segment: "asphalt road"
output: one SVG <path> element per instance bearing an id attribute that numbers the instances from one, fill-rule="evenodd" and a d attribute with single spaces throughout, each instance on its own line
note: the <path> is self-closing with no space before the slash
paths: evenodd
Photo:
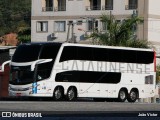
<path id="1" fill-rule="evenodd" d="M 76 117 L 74 116 L 82 117 L 98 116 L 102 117 L 103 116 L 107 116 L 116 117 L 114 116 L 121 117 L 138 117 L 140 113 L 141 114 L 150 115 L 150 113 L 157 116 L 154 117 L 160 117 L 160 104 L 158 103 L 150 103 L 152 104 L 146 103 L 132 103 L 124 102 L 126 103 L 112 102 L 103 102 L 83 101 L 77 101 L 73 102 L 63 101 L 59 102 L 55 101 L 2 101 L 1 99 L 0 104 L 0 117 L 2 114 L 2 112 L 20 113 L 25 112 L 41 113 L 43 117 L 46 116 L 62 117 L 67 116 Z"/>
<path id="2" fill-rule="evenodd" d="M 84 111 L 82 112 L 87 111 L 160 111 L 160 104 L 158 103 L 130 103 L 126 102 L 124 103 L 114 102 L 102 102 L 82 101 L 70 102 L 64 101 L 60 102 L 54 101 L 0 101 L 0 111 Z"/>

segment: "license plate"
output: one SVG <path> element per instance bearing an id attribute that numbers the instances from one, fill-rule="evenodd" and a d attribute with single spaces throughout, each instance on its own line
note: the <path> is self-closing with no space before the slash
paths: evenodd
<path id="1" fill-rule="evenodd" d="M 21 93 L 16 93 L 16 96 L 21 96 Z"/>

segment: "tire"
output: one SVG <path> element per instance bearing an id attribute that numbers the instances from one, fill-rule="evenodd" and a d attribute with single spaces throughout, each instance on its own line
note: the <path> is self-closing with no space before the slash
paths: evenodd
<path id="1" fill-rule="evenodd" d="M 127 94 L 125 90 L 123 89 L 122 88 L 119 92 L 118 99 L 119 102 L 125 102 L 125 101 L 127 98 Z"/>
<path id="2" fill-rule="evenodd" d="M 75 88 L 71 87 L 70 87 L 67 92 L 67 100 L 72 101 L 76 100 L 77 96 L 77 93 Z"/>
<path id="3" fill-rule="evenodd" d="M 129 95 L 128 96 L 127 100 L 129 101 L 127 102 L 134 102 L 138 99 L 138 95 L 139 96 L 137 91 L 135 90 L 131 90 Z"/>
<path id="4" fill-rule="evenodd" d="M 61 87 L 56 87 L 53 94 L 53 98 L 55 101 L 59 101 L 63 99 L 64 93 Z"/>

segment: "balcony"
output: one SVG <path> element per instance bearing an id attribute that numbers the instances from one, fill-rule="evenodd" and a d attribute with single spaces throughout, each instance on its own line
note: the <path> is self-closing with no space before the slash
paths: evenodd
<path id="1" fill-rule="evenodd" d="M 136 4 L 128 4 L 130 5 L 126 5 L 125 8 L 127 10 L 132 10 L 137 9 L 138 5 Z"/>
<path id="2" fill-rule="evenodd" d="M 54 11 L 66 11 L 66 6 L 60 6 L 58 7 L 54 7 Z"/>
<path id="3" fill-rule="evenodd" d="M 42 7 L 42 11 L 44 12 L 53 11 L 53 7 Z"/>
<path id="4" fill-rule="evenodd" d="M 86 11 L 97 10 L 101 10 L 101 6 L 86 6 Z"/>
<path id="5" fill-rule="evenodd" d="M 113 10 L 113 5 L 104 5 L 106 6 L 102 6 L 102 10 Z"/>

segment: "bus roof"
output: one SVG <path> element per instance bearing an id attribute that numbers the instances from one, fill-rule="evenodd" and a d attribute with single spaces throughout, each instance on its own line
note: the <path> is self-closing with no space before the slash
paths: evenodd
<path id="1" fill-rule="evenodd" d="M 114 46 L 110 46 L 98 45 L 84 44 L 79 44 L 75 43 L 77 44 L 73 43 L 65 43 L 51 42 L 37 42 L 33 43 L 27 43 L 23 45 L 50 45 L 57 44 L 61 45 L 62 44 L 64 46 L 75 46 L 88 47 L 103 48 L 118 49 L 131 50 L 146 51 L 155 51 L 151 48 L 134 48 L 128 47 Z"/>
<path id="2" fill-rule="evenodd" d="M 63 43 L 53 42 L 34 42 L 30 43 L 26 43 L 21 45 L 50 45 L 57 44 L 61 44 Z"/>
<path id="3" fill-rule="evenodd" d="M 117 49 L 131 50 L 145 51 L 155 51 L 151 48 L 135 48 L 127 47 L 115 46 L 111 46 L 97 45 L 84 44 L 80 44 L 68 43 L 63 43 L 63 46 L 77 46 L 86 47 L 90 47 L 103 48 Z"/>

